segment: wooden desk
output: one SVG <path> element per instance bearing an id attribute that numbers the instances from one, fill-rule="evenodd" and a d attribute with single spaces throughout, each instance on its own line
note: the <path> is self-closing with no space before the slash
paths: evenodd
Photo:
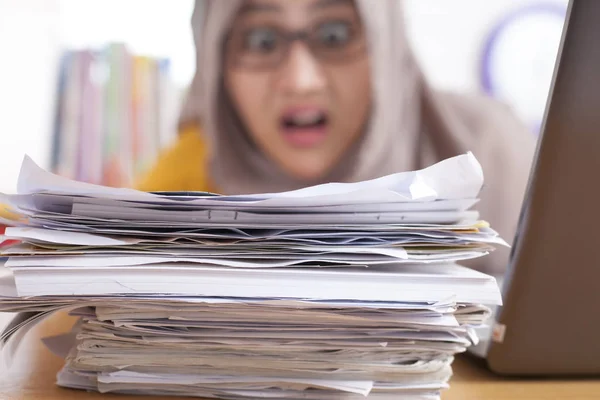
<path id="1" fill-rule="evenodd" d="M 51 354 L 40 342 L 41 337 L 57 334 L 67 330 L 74 319 L 59 315 L 39 325 L 30 332 L 19 350 L 18 358 L 8 372 L 4 366 L 0 366 L 0 400 L 93 400 L 97 399 L 124 400 L 138 399 L 131 396 L 102 395 L 73 390 L 62 389 L 55 386 L 55 375 L 62 365 L 62 359 Z M 557 399 L 600 400 L 600 380 L 591 381 L 525 380 L 504 379 L 494 376 L 471 358 L 461 356 L 454 362 L 455 375 L 451 381 L 451 389 L 444 393 L 443 400 L 489 400 L 510 399 L 514 400 Z M 152 398 L 158 400 L 166 400 L 166 398 Z"/>

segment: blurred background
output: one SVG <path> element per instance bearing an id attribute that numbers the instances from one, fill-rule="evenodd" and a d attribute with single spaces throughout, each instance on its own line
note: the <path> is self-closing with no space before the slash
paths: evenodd
<path id="1" fill-rule="evenodd" d="M 116 186 L 129 186 L 133 177 L 152 163 L 159 149 L 173 140 L 181 100 L 195 70 L 195 57 L 190 23 L 194 0 L 0 0 L 0 156 L 2 163 L 0 174 L 0 192 L 14 192 L 19 168 L 24 155 L 29 155 L 41 166 L 74 179 Z M 431 81 L 439 88 L 467 92 L 485 92 L 509 103 L 530 127 L 532 135 L 537 135 L 542 118 L 567 6 L 567 0 L 405 0 L 408 31 L 418 58 Z"/>

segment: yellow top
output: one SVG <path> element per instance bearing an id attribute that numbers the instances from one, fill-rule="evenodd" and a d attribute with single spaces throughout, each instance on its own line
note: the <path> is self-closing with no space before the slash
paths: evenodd
<path id="1" fill-rule="evenodd" d="M 178 140 L 171 146 L 163 151 L 151 169 L 136 183 L 135 188 L 142 191 L 201 191 L 216 192 L 211 183 L 207 173 L 206 163 L 208 156 L 207 147 L 201 136 L 201 130 L 195 125 L 182 128 L 179 133 Z"/>

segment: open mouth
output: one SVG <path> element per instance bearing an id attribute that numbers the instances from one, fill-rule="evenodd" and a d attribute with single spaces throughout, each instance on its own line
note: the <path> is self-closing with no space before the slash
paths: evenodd
<path id="1" fill-rule="evenodd" d="M 320 109 L 312 109 L 296 110 L 285 113 L 281 120 L 281 128 L 285 138 L 291 145 L 298 147 L 313 147 L 321 143 L 326 136 L 329 119 L 326 112 Z"/>
<path id="2" fill-rule="evenodd" d="M 323 111 L 315 110 L 316 111 L 293 113 L 291 113 L 283 117 L 283 122 L 284 128 L 289 129 L 301 129 L 320 128 L 326 126 L 327 122 L 327 115 Z"/>

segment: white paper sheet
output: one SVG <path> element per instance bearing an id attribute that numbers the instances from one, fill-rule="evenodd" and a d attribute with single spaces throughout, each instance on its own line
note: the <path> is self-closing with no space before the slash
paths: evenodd
<path id="1" fill-rule="evenodd" d="M 169 264 L 161 265 L 144 265 L 146 266 L 85 268 L 71 267 L 34 267 L 12 268 L 19 296 L 66 295 L 95 295 L 132 294 L 144 295 L 163 294 L 192 296 L 330 299 L 368 301 L 393 301 L 408 302 L 439 301 L 455 295 L 458 302 L 491 304 L 501 304 L 500 293 L 494 278 L 457 265 L 419 265 L 393 266 L 392 270 L 381 271 L 382 267 L 365 271 L 318 269 L 236 269 L 190 265 L 183 267 Z"/>
<path id="2" fill-rule="evenodd" d="M 345 392 L 360 394 L 367 397 L 373 387 L 374 381 L 356 381 L 313 380 L 282 378 L 252 377 L 228 376 L 206 376 L 175 374 L 149 374 L 126 371 L 119 371 L 114 373 L 100 374 L 98 378 L 98 382 L 107 384 L 112 383 L 121 383 L 140 384 L 149 383 L 185 385 L 214 384 L 258 384 L 266 388 L 284 384 L 294 384 L 312 388 L 320 388 L 333 389 Z"/>
<path id="3" fill-rule="evenodd" d="M 233 205 L 253 203 L 253 207 L 264 206 L 274 207 L 347 205 L 351 204 L 403 202 L 418 201 L 432 201 L 440 199 L 454 199 L 477 198 L 483 184 L 483 175 L 481 166 L 471 152 L 463 155 L 451 158 L 419 171 L 398 173 L 369 181 L 354 183 L 334 183 L 316 186 L 289 192 L 238 196 L 215 196 L 203 195 L 185 196 L 185 200 L 190 204 L 229 204 Z M 19 194 L 30 194 L 38 192 L 45 192 L 50 188 L 55 193 L 70 194 L 80 196 L 91 196 L 114 199 L 148 202 L 171 200 L 173 196 L 169 198 L 128 189 L 103 187 L 74 181 L 52 174 L 38 167 L 30 157 L 25 156 L 17 185 Z"/>

